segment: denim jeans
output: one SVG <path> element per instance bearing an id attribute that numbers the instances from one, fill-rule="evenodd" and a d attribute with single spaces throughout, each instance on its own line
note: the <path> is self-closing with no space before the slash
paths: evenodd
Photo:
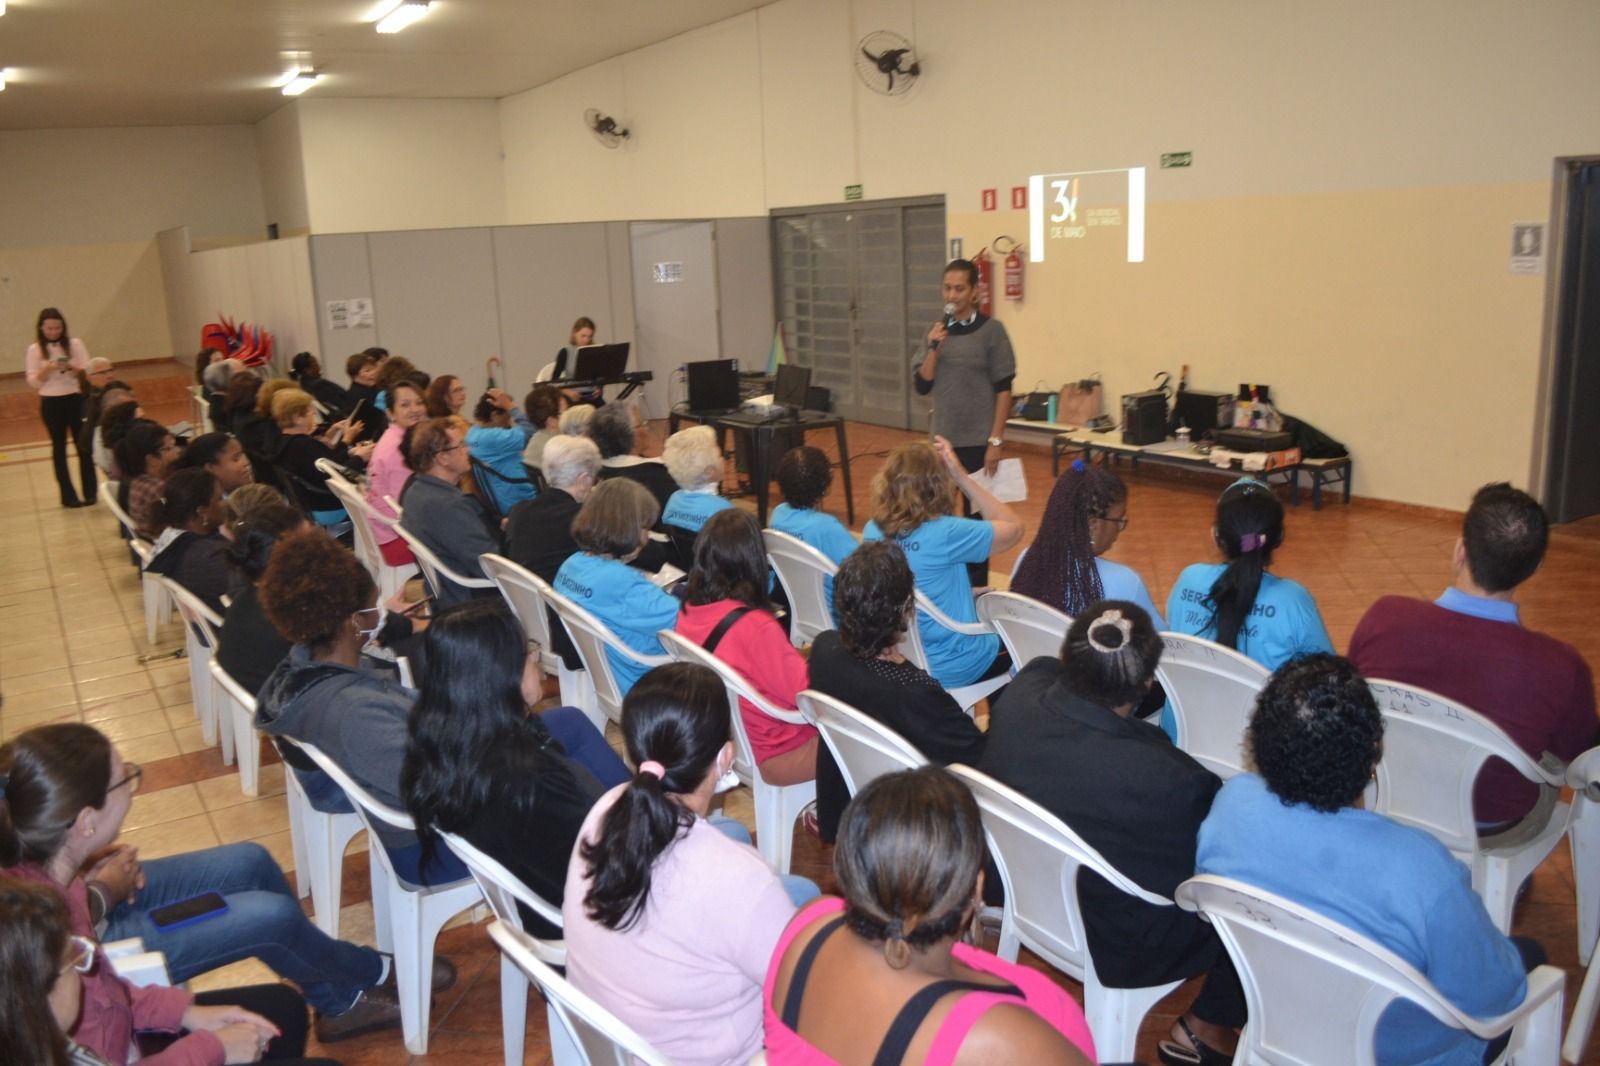
<path id="1" fill-rule="evenodd" d="M 821 896 L 820 888 L 810 880 L 796 875 L 780 874 L 780 879 L 793 904 L 798 908 Z M 747 828 L 738 821 L 718 812 L 709 816 L 708 821 L 711 825 L 730 838 L 748 846 L 752 846 L 752 837 Z"/>
<path id="2" fill-rule="evenodd" d="M 545 711 L 538 715 L 553 737 L 560 742 L 569 758 L 590 771 L 604 789 L 608 789 L 631 779 L 632 774 L 601 733 L 581 710 L 573 707 L 557 707 Z"/>
<path id="3" fill-rule="evenodd" d="M 174 984 L 251 956 L 300 987 L 309 1003 L 330 1016 L 348 1009 L 361 991 L 377 983 L 384 967 L 377 951 L 327 937 L 307 918 L 280 868 L 265 849 L 253 843 L 238 843 L 152 860 L 142 864 L 146 883 L 134 902 L 121 904 L 111 912 L 104 940 L 141 937 L 147 950 L 163 952 Z M 148 911 L 209 892 L 221 893 L 229 906 L 226 912 L 177 928 L 162 931 L 148 918 Z"/>

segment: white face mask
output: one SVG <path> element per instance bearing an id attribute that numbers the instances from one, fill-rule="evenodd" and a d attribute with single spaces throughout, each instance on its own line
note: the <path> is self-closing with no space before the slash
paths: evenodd
<path id="1" fill-rule="evenodd" d="M 377 634 L 382 631 L 386 623 L 389 612 L 386 603 L 380 602 L 376 608 L 358 610 L 357 614 L 377 613 L 377 620 L 375 625 L 372 629 L 358 628 L 358 630 L 369 644 L 376 640 Z"/>
<path id="2" fill-rule="evenodd" d="M 719 794 L 739 787 L 741 782 L 739 776 L 732 770 L 732 760 L 731 756 L 725 765 L 719 756 L 717 765 L 719 776 L 714 792 Z"/>

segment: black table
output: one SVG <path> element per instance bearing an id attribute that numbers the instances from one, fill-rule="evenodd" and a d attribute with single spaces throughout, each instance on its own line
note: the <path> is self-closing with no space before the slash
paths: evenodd
<path id="1" fill-rule="evenodd" d="M 773 440 L 778 430 L 834 429 L 839 450 L 849 525 L 855 525 L 852 483 L 844 418 L 826 412 L 802 411 L 796 416 L 767 417 L 744 411 L 713 415 L 693 413 L 681 405 L 669 411 L 669 432 L 676 432 L 681 420 L 710 425 L 718 432 L 719 447 L 727 430 L 740 434 L 750 443 L 750 478 L 756 497 L 758 522 L 764 527 L 767 521 L 769 492 L 773 462 Z"/>

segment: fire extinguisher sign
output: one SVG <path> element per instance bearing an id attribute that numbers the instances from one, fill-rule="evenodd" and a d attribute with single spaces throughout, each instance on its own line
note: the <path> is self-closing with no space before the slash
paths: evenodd
<path id="1" fill-rule="evenodd" d="M 1045 261 L 1047 250 L 1063 241 L 1103 240 L 1118 229 L 1125 230 L 1127 263 L 1143 263 L 1145 255 L 1145 199 L 1146 167 L 1032 175 L 1027 186 L 1027 205 L 1029 213 L 1029 259 L 1037 264 Z"/>

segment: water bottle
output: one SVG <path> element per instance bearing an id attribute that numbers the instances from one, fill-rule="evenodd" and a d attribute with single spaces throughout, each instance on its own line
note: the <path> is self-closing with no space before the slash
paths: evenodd
<path id="1" fill-rule="evenodd" d="M 1047 399 L 1047 421 L 1051 423 L 1055 423 L 1057 419 L 1058 407 L 1058 394 L 1052 393 Z"/>

